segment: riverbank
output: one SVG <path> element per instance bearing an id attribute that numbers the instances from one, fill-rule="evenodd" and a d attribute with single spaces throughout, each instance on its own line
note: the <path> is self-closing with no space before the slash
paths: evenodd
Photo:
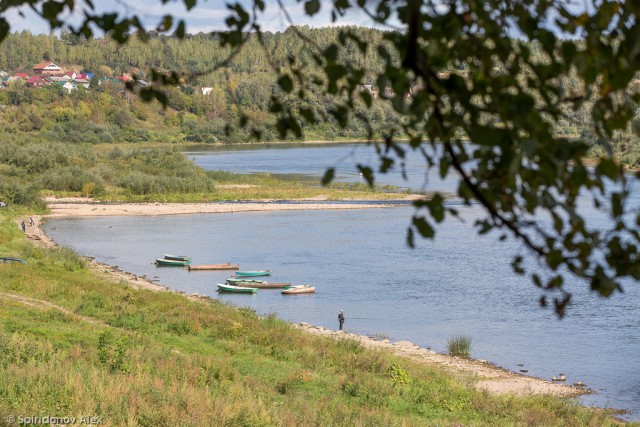
<path id="1" fill-rule="evenodd" d="M 297 327 L 311 334 L 337 339 L 349 338 L 361 343 L 364 347 L 388 351 L 396 355 L 409 358 L 425 365 L 442 367 L 457 377 L 470 378 L 476 388 L 495 394 L 514 394 L 524 396 L 534 394 L 548 394 L 561 397 L 571 397 L 589 392 L 582 387 L 575 387 L 515 373 L 498 367 L 484 361 L 459 358 L 436 353 L 405 341 L 395 342 L 329 330 L 301 323 Z M 355 204 L 351 205 L 345 204 L 332 205 L 311 203 L 302 205 L 292 205 L 279 203 L 207 204 L 95 204 L 85 200 L 49 200 L 51 214 L 44 217 L 68 217 L 116 215 L 162 215 L 196 213 L 223 213 L 259 210 L 322 209 L 351 209 L 377 207 L 382 205 Z M 116 267 L 98 263 L 92 260 L 90 264 L 94 270 L 137 288 L 159 291 L 171 290 L 147 280 L 143 277 L 121 271 Z M 27 228 L 27 237 L 48 247 L 56 246 L 40 228 L 42 217 L 34 217 L 35 226 Z M 186 295 L 195 299 L 209 298 L 198 295 Z"/>

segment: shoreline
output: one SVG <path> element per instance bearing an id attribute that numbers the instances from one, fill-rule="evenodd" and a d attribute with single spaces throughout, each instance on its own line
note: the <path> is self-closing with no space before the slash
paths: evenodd
<path id="1" fill-rule="evenodd" d="M 569 398 L 591 393 L 591 390 L 583 386 L 571 385 L 516 373 L 483 360 L 461 358 L 439 353 L 416 345 L 408 341 L 391 342 L 387 339 L 381 340 L 374 337 L 333 330 L 300 322 L 291 326 L 308 333 L 333 339 L 353 339 L 367 348 L 388 351 L 398 356 L 409 358 L 429 366 L 439 366 L 456 376 L 471 379 L 476 388 L 494 394 L 514 394 L 519 395 L 548 394 L 563 398 Z M 51 214 L 32 216 L 35 225 L 26 227 L 26 236 L 37 244 L 50 248 L 59 246 L 43 231 L 41 224 L 48 218 L 105 216 L 116 215 L 165 215 L 211 213 L 225 213 L 255 211 L 330 209 L 357 209 L 390 207 L 394 205 L 370 204 L 313 204 L 293 205 L 273 203 L 226 204 L 212 203 L 203 204 L 191 203 L 184 204 L 176 203 L 165 204 L 155 203 L 103 204 L 90 203 L 86 200 L 72 200 L 48 199 Z M 90 269 L 133 287 L 133 288 L 177 293 L 196 300 L 216 300 L 206 295 L 184 293 L 153 282 L 145 277 L 123 271 L 119 267 L 101 263 L 87 257 Z M 19 223 L 25 218 L 20 218 L 15 221 Z"/>

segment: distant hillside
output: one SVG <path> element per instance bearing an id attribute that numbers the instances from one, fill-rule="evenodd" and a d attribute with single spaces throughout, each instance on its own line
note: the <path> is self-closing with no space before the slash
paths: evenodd
<path id="1" fill-rule="evenodd" d="M 302 33 L 319 48 L 337 40 L 339 28 L 314 29 L 299 27 L 280 33 L 265 33 L 261 45 L 255 36 L 223 67 L 230 51 L 220 46 L 217 36 L 208 34 L 188 35 L 185 40 L 153 34 L 147 44 L 134 39 L 122 46 L 107 38 L 82 41 L 67 33 L 60 36 L 34 35 L 27 32 L 10 35 L 0 46 L 0 69 L 6 72 L 6 78 L 21 72 L 31 77 L 34 64 L 50 61 L 64 69 L 90 74 L 104 84 L 94 84 L 66 90 L 54 87 L 32 88 L 20 81 L 6 82 L 4 90 L 0 90 L 0 105 L 9 106 L 0 112 L 7 126 L 0 137 L 27 135 L 31 138 L 75 142 L 157 141 L 162 142 L 242 142 L 250 140 L 257 131 L 265 141 L 279 139 L 274 116 L 270 112 L 272 95 L 284 96 L 275 79 L 274 67 L 285 68 L 303 66 L 309 75 L 321 75 L 321 70 L 312 59 L 310 46 L 302 41 L 297 32 Z M 357 113 L 369 120 L 372 130 L 354 115 L 345 128 L 340 127 L 331 114 L 337 97 L 326 95 L 326 89 L 309 84 L 306 101 L 301 101 L 293 93 L 284 98 L 284 104 L 300 113 L 300 122 L 306 138 L 334 140 L 353 138 L 380 137 L 389 125 L 398 121 L 398 116 L 390 103 L 377 99 L 369 109 L 364 107 Z M 122 84 L 113 78 L 133 75 L 149 80 L 152 67 L 161 71 L 172 70 L 195 76 L 181 86 L 168 88 L 168 107 L 165 111 L 157 105 L 143 103 L 132 94 L 124 92 Z M 378 94 L 373 76 L 381 71 L 382 63 L 374 46 L 383 42 L 384 32 L 372 29 L 353 28 L 358 37 L 371 43 L 369 49 L 363 53 L 355 43 L 348 43 L 338 54 L 368 71 L 363 78 L 363 89 Z M 585 108 L 575 110 L 565 107 L 565 118 L 555 125 L 559 135 L 581 136 L 593 144 L 593 155 L 601 154 L 598 141 L 591 127 L 590 112 Z M 632 131 L 618 133 L 614 143 L 615 155 L 629 165 L 640 166 L 640 142 Z M 228 129 L 243 116 L 249 117 L 252 127 Z M 582 91 L 568 75 L 563 82 L 568 91 Z M 305 112 L 319 118 L 319 122 L 304 120 Z M 540 50 L 531 44 L 532 56 Z M 452 67 L 441 71 L 461 71 Z"/>

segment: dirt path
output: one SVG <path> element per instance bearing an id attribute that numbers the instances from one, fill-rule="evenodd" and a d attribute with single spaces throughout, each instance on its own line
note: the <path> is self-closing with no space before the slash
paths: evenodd
<path id="1" fill-rule="evenodd" d="M 61 312 L 73 318 L 89 323 L 102 326 L 110 327 L 110 326 L 98 320 L 77 314 L 63 307 L 44 300 L 37 299 L 16 294 L 0 292 L 0 299 L 10 300 L 16 302 L 32 307 L 48 310 L 49 309 L 53 309 Z"/>
<path id="2" fill-rule="evenodd" d="M 392 342 L 354 334 L 331 330 L 303 323 L 295 326 L 309 333 L 334 339 L 353 338 L 369 348 L 380 349 L 430 365 L 438 365 L 459 376 L 472 379 L 476 387 L 497 394 L 511 393 L 520 395 L 535 394 L 550 394 L 562 397 L 570 397 L 588 393 L 587 389 L 518 374 L 501 368 L 484 361 L 454 357 L 436 353 L 407 341 Z M 66 217 L 120 215 L 161 215 L 195 213 L 221 213 L 257 210 L 326 209 L 350 209 L 363 208 L 369 206 L 356 204 L 352 206 L 341 204 L 337 207 L 324 204 L 293 205 L 269 203 L 225 204 L 146 204 L 98 205 L 81 200 L 50 201 L 51 214 L 46 217 Z M 154 283 L 141 276 L 125 272 L 116 267 L 89 260 L 91 269 L 134 287 L 156 291 L 167 291 L 185 294 Z M 53 247 L 58 246 L 44 232 L 41 227 L 43 217 L 33 215 L 34 225 L 26 228 L 28 238 L 45 247 Z M 207 300 L 211 297 L 195 294 L 186 294 L 190 299 Z M 22 303 L 35 303 L 23 299 Z M 22 218 L 16 221 L 20 225 Z"/>

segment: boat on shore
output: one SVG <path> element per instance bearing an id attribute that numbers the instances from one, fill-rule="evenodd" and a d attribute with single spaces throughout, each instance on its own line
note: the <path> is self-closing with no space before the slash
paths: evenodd
<path id="1" fill-rule="evenodd" d="M 281 294 L 287 295 L 294 294 L 304 294 L 315 293 L 315 287 L 308 285 L 296 285 L 298 286 L 293 286 L 285 287 L 281 292 Z"/>
<path id="2" fill-rule="evenodd" d="M 187 266 L 190 264 L 190 260 L 183 261 L 185 260 L 174 260 L 163 258 L 159 258 L 155 260 L 155 262 L 157 266 L 178 266 L 182 267 Z"/>
<path id="3" fill-rule="evenodd" d="M 190 265 L 189 268 L 190 271 L 194 271 L 215 270 L 238 270 L 240 265 L 236 265 L 228 263 L 223 263 L 221 264 L 216 264 L 194 265 Z"/>
<path id="4" fill-rule="evenodd" d="M 229 293 L 255 293 L 257 292 L 257 288 L 253 287 L 242 287 L 233 285 L 225 284 L 217 284 L 219 293 L 220 292 Z"/>
<path id="5" fill-rule="evenodd" d="M 7 263 L 14 262 L 23 264 L 27 265 L 28 263 L 24 260 L 19 258 L 9 257 L 0 257 L 0 263 Z"/>
<path id="6" fill-rule="evenodd" d="M 189 261 L 192 259 L 188 256 L 182 255 L 178 255 L 164 254 L 164 259 L 168 260 L 183 261 Z"/>
<path id="7" fill-rule="evenodd" d="M 271 274 L 270 270 L 257 270 L 255 271 L 237 271 L 235 274 L 236 277 L 251 277 L 264 276 L 268 276 Z"/>

